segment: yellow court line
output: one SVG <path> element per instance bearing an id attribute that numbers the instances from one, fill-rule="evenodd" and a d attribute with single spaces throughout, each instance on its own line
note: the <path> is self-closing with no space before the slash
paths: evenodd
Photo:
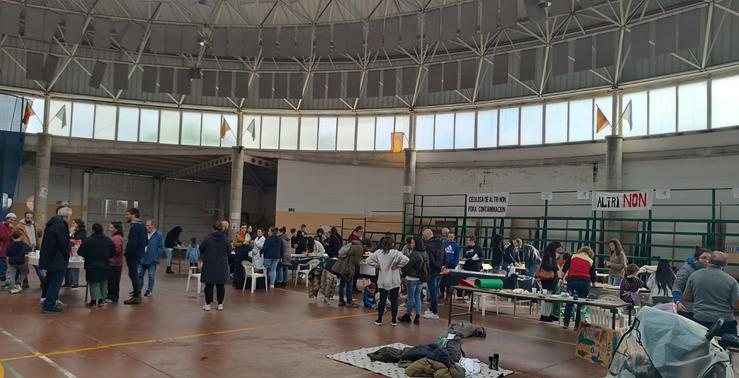
<path id="1" fill-rule="evenodd" d="M 288 326 L 298 324 L 304 324 L 318 322 L 353 318 L 374 315 L 375 312 L 350 315 L 336 316 L 313 319 L 307 319 L 299 321 L 284 322 L 278 323 L 271 323 L 255 326 L 232 329 L 219 330 L 187 335 L 160 338 L 156 339 L 140 340 L 105 344 L 92 347 L 86 347 L 43 353 L 30 354 L 0 358 L 0 362 L 5 362 L 40 357 L 61 355 L 74 353 L 100 350 L 133 345 L 160 343 L 217 335 L 221 335 Z"/>

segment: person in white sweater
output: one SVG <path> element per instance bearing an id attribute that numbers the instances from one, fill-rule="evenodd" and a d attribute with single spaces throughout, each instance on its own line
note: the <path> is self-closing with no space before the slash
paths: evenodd
<path id="1" fill-rule="evenodd" d="M 262 248 L 266 239 L 263 231 L 261 228 L 257 230 L 257 237 L 255 238 L 252 250 L 249 253 L 250 258 L 251 256 L 253 266 L 257 269 L 262 269 L 264 265 L 264 260 L 261 253 Z"/>
<path id="2" fill-rule="evenodd" d="M 650 304 L 654 304 L 653 297 L 672 297 L 672 292 L 675 279 L 675 275 L 672 270 L 668 261 L 666 260 L 659 260 L 656 271 L 650 275 L 645 286 L 650 290 L 649 299 Z"/>
<path id="3" fill-rule="evenodd" d="M 377 284 L 380 294 L 380 300 L 378 304 L 378 318 L 374 324 L 381 327 L 387 299 L 391 301 L 391 322 L 392 326 L 397 326 L 398 303 L 399 293 L 401 282 L 401 268 L 407 264 L 410 259 L 394 248 L 394 242 L 392 237 L 386 236 L 381 240 L 380 244 L 381 248 L 374 252 L 366 261 L 367 264 L 377 269 L 378 275 Z"/>

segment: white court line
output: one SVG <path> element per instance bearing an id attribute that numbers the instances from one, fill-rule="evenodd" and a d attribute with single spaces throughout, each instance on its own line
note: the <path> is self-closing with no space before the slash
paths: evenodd
<path id="1" fill-rule="evenodd" d="M 13 340 L 20 345 L 33 354 L 39 354 L 38 358 L 39 358 L 57 370 L 63 375 L 68 378 L 77 378 L 74 374 L 64 368 L 46 356 L 40 355 L 41 353 L 20 339 L 11 334 L 7 331 L 0 327 L 0 332 Z"/>

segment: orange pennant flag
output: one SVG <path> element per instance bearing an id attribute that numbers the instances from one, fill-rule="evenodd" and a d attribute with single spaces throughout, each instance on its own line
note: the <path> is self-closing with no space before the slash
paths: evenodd
<path id="1" fill-rule="evenodd" d="M 596 105 L 597 110 L 596 125 L 596 132 L 598 133 L 600 132 L 610 125 L 609 121 L 599 107 Z"/>
<path id="2" fill-rule="evenodd" d="M 227 133 L 232 131 L 225 117 L 222 117 L 222 122 L 220 130 L 220 138 L 223 139 L 224 139 Z"/>

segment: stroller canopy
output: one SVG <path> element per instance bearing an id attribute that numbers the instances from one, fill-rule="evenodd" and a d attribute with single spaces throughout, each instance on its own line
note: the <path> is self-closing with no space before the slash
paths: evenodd
<path id="1" fill-rule="evenodd" d="M 727 364 L 729 360 L 729 355 L 713 341 L 709 342 L 706 338 L 707 329 L 699 324 L 679 315 L 658 310 L 648 307 L 643 307 L 637 316 L 636 328 L 630 331 L 624 338 L 638 338 L 637 342 L 643 347 L 655 370 L 663 377 L 702 377 L 712 367 L 717 364 Z M 614 373 L 618 376 L 631 376 L 633 375 L 622 371 L 615 366 L 610 366 L 609 375 Z M 623 340 L 617 353 L 626 352 L 622 348 L 626 349 L 632 340 Z"/>

